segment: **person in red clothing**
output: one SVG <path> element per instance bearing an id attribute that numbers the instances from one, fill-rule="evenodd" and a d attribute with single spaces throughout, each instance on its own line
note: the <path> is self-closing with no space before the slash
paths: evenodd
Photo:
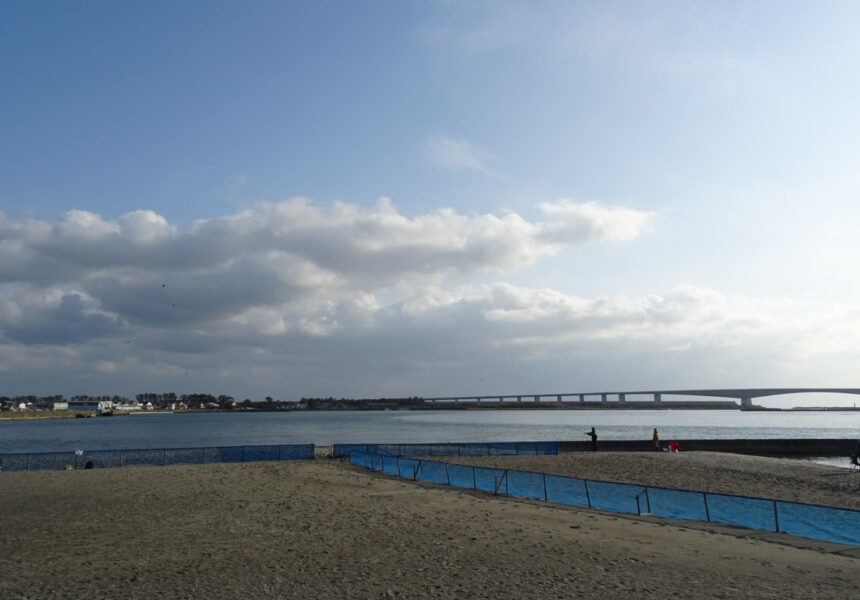
<path id="1" fill-rule="evenodd" d="M 669 442 L 670 451 L 676 452 L 679 452 L 679 445 L 677 441 L 676 440 L 673 440 Z"/>

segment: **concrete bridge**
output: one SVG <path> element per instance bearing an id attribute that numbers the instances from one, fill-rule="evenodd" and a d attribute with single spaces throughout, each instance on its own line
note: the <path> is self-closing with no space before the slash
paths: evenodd
<path id="1" fill-rule="evenodd" d="M 734 388 L 728 389 L 657 390 L 614 392 L 589 392 L 479 396 L 460 396 L 429 398 L 424 398 L 424 403 L 466 403 L 521 402 L 525 401 L 542 402 L 550 401 L 563 402 L 586 402 L 586 398 L 599 398 L 600 403 L 607 403 L 612 398 L 616 398 L 619 404 L 625 403 L 628 396 L 650 396 L 655 405 L 659 406 L 664 396 L 696 396 L 740 400 L 740 410 L 753 409 L 752 399 L 756 398 L 779 395 L 805 393 L 832 393 L 860 395 L 860 388 Z"/>

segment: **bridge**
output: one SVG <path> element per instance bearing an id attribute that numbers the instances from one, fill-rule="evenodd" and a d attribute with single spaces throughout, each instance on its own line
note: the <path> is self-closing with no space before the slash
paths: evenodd
<path id="1" fill-rule="evenodd" d="M 728 389 L 657 390 L 614 392 L 585 392 L 542 394 L 496 395 L 486 396 L 458 396 L 431 398 L 424 398 L 424 403 L 468 403 L 537 402 L 553 401 L 558 402 L 574 402 L 585 403 L 587 398 L 598 398 L 601 404 L 610 402 L 610 398 L 616 398 L 620 409 L 629 396 L 650 396 L 655 406 L 660 407 L 664 396 L 693 396 L 740 400 L 740 410 L 748 410 L 753 408 L 752 400 L 756 398 L 779 395 L 805 393 L 827 393 L 860 395 L 860 388 L 733 388 Z"/>

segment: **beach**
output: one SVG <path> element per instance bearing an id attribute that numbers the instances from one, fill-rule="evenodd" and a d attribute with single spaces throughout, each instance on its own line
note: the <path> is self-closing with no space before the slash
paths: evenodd
<path id="1" fill-rule="evenodd" d="M 860 573 L 860 548 L 714 524 L 664 520 L 547 504 L 389 477 L 331 459 L 304 461 L 0 473 L 0 598 L 456 598 L 846 598 L 855 594 Z M 489 457 L 469 459 L 468 463 L 544 471 L 589 478 L 747 494 L 855 508 L 860 476 L 845 469 L 776 459 L 707 453 L 597 453 L 532 457 Z"/>

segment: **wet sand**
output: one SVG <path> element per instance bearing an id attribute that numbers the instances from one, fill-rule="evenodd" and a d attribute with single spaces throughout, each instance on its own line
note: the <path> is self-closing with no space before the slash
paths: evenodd
<path id="1" fill-rule="evenodd" d="M 847 598 L 855 594 L 860 570 L 860 549 L 723 526 L 628 516 L 521 500 L 390 478 L 333 460 L 295 462 L 138 467 L 66 472 L 0 473 L 0 598 L 509 598 Z M 614 469 L 636 463 L 636 482 L 651 483 L 642 477 L 664 479 L 673 472 L 720 472 L 732 465 L 745 465 L 724 476 L 724 485 L 761 485 L 775 497 L 799 486 L 790 467 L 783 476 L 776 460 L 747 457 L 721 465 L 726 457 L 700 453 L 646 457 L 601 454 L 519 458 L 516 468 L 544 470 L 599 479 L 622 480 Z M 845 488 L 860 485 L 860 475 L 845 471 Z M 494 464 L 518 458 L 492 457 Z M 733 489 L 733 493 L 754 493 L 749 489 Z"/>

